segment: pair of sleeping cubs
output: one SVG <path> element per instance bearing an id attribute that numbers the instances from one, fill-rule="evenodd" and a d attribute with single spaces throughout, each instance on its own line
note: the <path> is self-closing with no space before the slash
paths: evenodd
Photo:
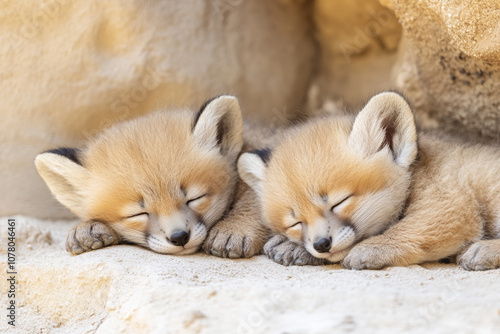
<path id="1" fill-rule="evenodd" d="M 37 170 L 57 199 L 81 219 L 81 223 L 71 229 L 65 245 L 70 253 L 77 254 L 122 242 L 135 243 L 159 253 L 172 254 L 191 254 L 200 249 L 215 256 L 234 258 L 250 257 L 264 251 L 272 260 L 285 265 L 313 265 L 342 262 L 344 267 L 354 269 L 375 269 L 434 261 L 453 256 L 465 270 L 482 270 L 500 268 L 500 149 L 493 147 L 474 145 L 417 133 L 412 112 L 406 100 L 397 93 L 385 92 L 373 97 L 356 117 L 332 115 L 320 117 L 282 131 L 264 131 L 244 124 L 237 100 L 231 96 L 220 96 L 205 103 L 197 113 L 187 109 L 156 112 L 109 128 L 81 149 L 62 148 L 39 154 L 35 161 Z"/>

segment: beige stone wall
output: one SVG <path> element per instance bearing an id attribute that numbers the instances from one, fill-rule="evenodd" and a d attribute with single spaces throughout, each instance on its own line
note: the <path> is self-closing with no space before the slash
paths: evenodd
<path id="1" fill-rule="evenodd" d="M 19 213 L 51 218 L 68 216 L 69 212 L 56 203 L 34 169 L 33 160 L 37 153 L 54 147 L 81 145 L 83 141 L 111 124 L 163 107 L 192 105 L 197 108 L 205 99 L 224 93 L 237 95 L 246 116 L 282 123 L 302 106 L 305 100 L 315 55 L 311 24 L 308 19 L 310 4 L 295 1 L 189 0 L 150 1 L 134 0 L 111 1 L 65 0 L 25 1 L 3 1 L 0 13 L 0 140 L 0 216 Z"/>
<path id="2" fill-rule="evenodd" d="M 430 1 L 388 0 L 383 2 L 394 10 L 404 29 L 404 40 L 399 49 L 399 59 L 393 70 L 394 83 L 398 88 L 406 93 L 418 113 L 427 118 L 427 124 L 466 138 L 498 141 L 500 134 L 500 1 Z"/>
<path id="3" fill-rule="evenodd" d="M 197 106 L 211 96 L 226 93 L 238 95 L 246 118 L 256 118 L 272 125 L 323 112 L 356 111 L 371 95 L 386 89 L 398 89 L 406 95 L 414 107 L 419 123 L 426 128 L 437 128 L 469 138 L 495 140 L 500 137 L 500 1 L 362 0 L 163 0 L 142 1 L 26 0 L 22 1 L 4 1 L 0 13 L 0 189 L 0 215 L 27 214 L 47 218 L 67 217 L 70 213 L 54 200 L 34 169 L 33 160 L 37 153 L 57 146 L 77 146 L 107 126 L 162 107 Z"/>
<path id="4" fill-rule="evenodd" d="M 396 59 L 398 43 L 401 35 L 401 27 L 391 10 L 384 7 L 376 0 L 314 0 L 313 20 L 315 25 L 315 35 L 320 47 L 320 60 L 315 78 L 311 87 L 309 103 L 309 110 L 313 112 L 324 105 L 328 109 L 334 107 L 338 108 L 349 107 L 356 109 L 363 105 L 368 99 L 373 94 L 392 87 L 390 71 Z"/>

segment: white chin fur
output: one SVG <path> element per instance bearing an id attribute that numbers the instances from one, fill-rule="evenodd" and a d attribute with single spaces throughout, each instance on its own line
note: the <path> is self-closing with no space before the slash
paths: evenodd
<path id="1" fill-rule="evenodd" d="M 147 247 L 154 251 L 158 253 L 166 254 L 179 255 L 186 255 L 194 253 L 197 251 L 207 236 L 207 230 L 204 224 L 198 222 L 190 232 L 190 238 L 188 242 L 185 246 L 176 246 L 172 244 L 168 241 L 164 235 L 149 235 L 147 239 Z"/>
<path id="2" fill-rule="evenodd" d="M 338 251 L 326 253 L 319 253 L 311 247 L 308 245 L 306 245 L 306 248 L 310 254 L 317 258 L 329 260 L 327 261 L 334 263 L 339 262 L 345 258 L 353 247 L 354 247 L 354 245 L 350 247 Z"/>
<path id="3" fill-rule="evenodd" d="M 327 260 L 333 263 L 339 262 L 343 260 L 348 254 L 353 247 L 350 247 L 346 249 L 339 252 L 333 253 L 334 254 L 328 253 L 328 257 L 326 257 Z"/>
<path id="4" fill-rule="evenodd" d="M 351 226 L 346 225 L 339 229 L 335 236 L 332 236 L 332 246 L 329 253 L 320 253 L 316 251 L 312 245 L 307 244 L 306 247 L 310 254 L 317 258 L 321 258 L 326 259 L 331 262 L 338 262 L 344 259 L 353 247 L 356 240 L 356 234 L 354 230 Z"/>

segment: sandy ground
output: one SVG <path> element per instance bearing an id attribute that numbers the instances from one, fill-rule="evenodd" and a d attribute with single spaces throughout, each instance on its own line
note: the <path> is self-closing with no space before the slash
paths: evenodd
<path id="1" fill-rule="evenodd" d="M 162 255 L 135 246 L 121 245 L 76 256 L 69 255 L 64 249 L 64 237 L 72 222 L 50 222 L 17 216 L 16 220 L 17 248 L 17 325 L 15 330 L 9 326 L 4 318 L 0 325 L 0 332 L 17 333 L 247 333 L 313 334 L 336 333 L 500 333 L 500 270 L 481 272 L 468 272 L 450 264 L 429 264 L 390 268 L 379 271 L 349 271 L 338 265 L 318 267 L 286 267 L 278 265 L 263 256 L 242 260 L 227 260 L 201 254 L 183 257 Z M 6 218 L 2 218 L 1 269 L 6 272 Z M 7 305 L 7 280 L 1 279 L 1 305 Z"/>

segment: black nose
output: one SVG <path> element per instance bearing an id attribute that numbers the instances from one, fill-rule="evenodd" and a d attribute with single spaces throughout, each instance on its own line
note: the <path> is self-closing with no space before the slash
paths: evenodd
<path id="1" fill-rule="evenodd" d="M 172 234 L 170 238 L 170 242 L 175 245 L 178 246 L 184 246 L 188 241 L 190 236 L 188 232 L 182 231 L 181 232 L 177 232 Z"/>
<path id="2" fill-rule="evenodd" d="M 331 246 L 331 242 L 329 238 L 322 238 L 317 242 L 313 244 L 314 249 L 320 253 L 325 253 L 329 252 Z"/>

